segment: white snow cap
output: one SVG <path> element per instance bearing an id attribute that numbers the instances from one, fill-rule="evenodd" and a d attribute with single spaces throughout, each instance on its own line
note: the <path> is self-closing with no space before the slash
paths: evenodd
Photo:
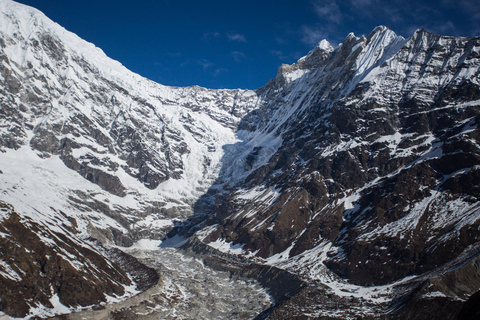
<path id="1" fill-rule="evenodd" d="M 333 50 L 333 48 L 331 44 L 325 39 L 324 39 L 320 41 L 316 47 L 317 48 L 322 50 L 329 51 Z"/>
<path id="2" fill-rule="evenodd" d="M 307 55 L 300 58 L 298 61 L 302 61 L 307 59 L 315 53 L 315 52 L 322 51 L 330 52 L 334 50 L 333 46 L 325 39 L 322 39 L 317 45 L 317 46 L 310 51 L 309 51 Z"/>

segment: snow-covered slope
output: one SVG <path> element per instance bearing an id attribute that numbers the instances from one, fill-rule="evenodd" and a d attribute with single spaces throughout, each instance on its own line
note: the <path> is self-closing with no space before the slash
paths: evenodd
<path id="1" fill-rule="evenodd" d="M 70 257 L 72 265 L 85 260 L 79 252 L 92 246 L 87 240 L 92 237 L 105 244 L 130 245 L 138 238 L 162 238 L 175 222 L 183 220 L 192 214 L 195 200 L 208 189 L 218 176 L 223 153 L 222 145 L 236 142 L 235 129 L 242 116 L 257 105 L 256 92 L 245 90 L 211 90 L 198 87 L 176 88 L 159 85 L 127 70 L 120 63 L 109 58 L 98 48 L 64 29 L 35 9 L 7 0 L 0 0 L 0 182 L 1 188 L 0 201 L 23 219 L 21 223 L 30 227 L 29 220 L 39 225 L 38 230 L 47 230 L 47 236 L 39 236 L 46 246 L 59 247 L 69 245 L 51 234 L 65 234 L 80 247 L 61 257 Z M 62 285 L 58 284 L 46 293 L 46 301 L 32 301 L 10 313 L 15 315 L 51 308 L 48 299 L 52 299 Z M 66 303 L 63 295 L 59 300 L 71 308 L 102 302 L 103 293 L 112 293 L 98 283 L 96 289 L 101 295 L 91 295 L 91 299 L 74 303 Z M 0 270 L 15 270 L 22 274 L 15 265 L 19 262 L 5 258 Z M 0 238 L 9 243 L 16 235 L 2 232 Z M 123 275 L 123 284 L 131 286 L 129 278 Z M 107 284 L 112 274 L 101 274 Z M 36 276 L 33 271 L 24 277 Z M 1 217 L 9 220 L 9 213 Z M 35 290 L 46 290 L 38 285 Z"/>
<path id="2" fill-rule="evenodd" d="M 220 251 L 246 256 L 258 262 L 286 269 L 311 284 L 278 309 L 274 317 L 331 316 L 342 318 L 363 315 L 382 316 L 400 305 L 418 308 L 433 299 L 455 311 L 480 282 L 469 261 L 478 255 L 480 215 L 479 169 L 480 165 L 480 83 L 479 76 L 480 38 L 442 37 L 419 29 L 407 40 L 381 25 L 367 37 L 351 34 L 335 49 L 325 39 L 295 64 L 281 66 L 275 79 L 256 91 L 166 87 L 136 75 L 106 56 L 101 50 L 63 29 L 35 9 L 7 0 L 0 0 L 0 199 L 3 210 L 0 228 L 0 246 L 10 248 L 21 239 L 15 232 L 23 227 L 42 243 L 42 252 L 35 261 L 8 253 L 1 257 L 0 279 L 20 284 L 45 271 L 41 263 L 54 254 L 56 264 L 85 265 L 90 267 L 74 269 L 89 282 L 99 277 L 97 298 L 74 304 L 58 293 L 63 284 L 36 283 L 35 290 L 43 292 L 41 298 L 12 307 L 10 314 L 21 315 L 44 312 L 56 304 L 59 313 L 107 300 L 103 293 L 119 296 L 135 292 L 129 272 L 124 273 L 91 237 L 106 245 L 128 246 L 140 238 L 161 239 L 171 229 L 184 235 L 191 234 Z M 97 264 L 114 266 L 105 274 L 92 272 Z M 337 309 L 338 301 L 348 304 L 349 308 Z M 447 281 L 454 281 L 459 288 L 448 288 Z M 33 250 L 24 243 L 17 250 Z M 36 266 L 22 273 L 28 264 Z"/>
<path id="3" fill-rule="evenodd" d="M 147 222 L 152 226 L 164 227 L 172 224 L 171 220 L 185 218 L 192 212 L 191 203 L 213 183 L 218 174 L 223 145 L 236 142 L 234 129 L 241 116 L 255 106 L 257 98 L 255 92 L 242 90 L 210 90 L 197 87 L 185 88 L 171 88 L 154 83 L 129 71 L 116 61 L 110 59 L 99 49 L 65 30 L 34 9 L 8 1 L 0 1 L 2 75 L 2 125 L 0 133 L 0 147 L 4 153 L 2 168 L 5 193 L 2 198 L 29 215 L 39 211 L 48 216 L 54 209 L 63 210 L 69 216 L 99 228 L 114 227 L 126 235 L 127 228 L 140 231 Z M 13 186 L 17 184 L 21 185 L 21 192 Z M 41 177 L 29 170 L 42 172 Z M 28 201 L 21 197 L 29 193 Z"/>

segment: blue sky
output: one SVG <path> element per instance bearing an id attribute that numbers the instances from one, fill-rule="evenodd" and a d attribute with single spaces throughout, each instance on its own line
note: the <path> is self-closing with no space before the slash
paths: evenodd
<path id="1" fill-rule="evenodd" d="M 199 1 L 183 0 L 19 0 L 18 2 L 33 6 L 64 27 L 103 49 L 107 55 L 119 61 L 129 69 L 164 85 L 181 86 L 198 85 L 209 88 L 242 88 L 255 89 L 266 84 L 270 78 L 274 78 L 281 63 L 292 64 L 324 38 L 336 46 L 352 31 L 357 35 L 368 35 L 377 25 L 384 25 L 401 35 L 408 37 L 419 27 L 444 35 L 459 35 L 472 37 L 480 34 L 480 9 L 477 1 L 466 0 L 410 1 L 353 0 L 337 1 L 303 0 L 290 1 L 282 0 Z"/>

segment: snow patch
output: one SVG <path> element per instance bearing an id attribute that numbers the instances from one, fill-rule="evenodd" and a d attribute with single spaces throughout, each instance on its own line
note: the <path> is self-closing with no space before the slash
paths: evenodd
<path id="1" fill-rule="evenodd" d="M 6 262 L 2 260 L 0 260 L 0 275 L 7 279 L 9 279 L 17 282 L 22 280 L 22 277 Z"/>
<path id="2" fill-rule="evenodd" d="M 176 248 L 180 247 L 188 241 L 188 240 L 189 239 L 179 235 L 175 235 L 175 236 L 171 238 L 167 238 L 160 243 L 159 247 L 162 248 Z"/>
<path id="3" fill-rule="evenodd" d="M 222 252 L 232 254 L 240 255 L 245 253 L 244 248 L 243 250 L 244 244 L 233 244 L 233 242 L 228 242 L 227 243 L 225 239 L 217 239 L 216 241 L 208 243 L 208 245 Z"/>
<path id="4" fill-rule="evenodd" d="M 131 246 L 131 249 L 146 250 L 144 251 L 158 250 L 159 246 L 163 243 L 162 242 L 161 240 L 141 239 L 140 239 Z"/>

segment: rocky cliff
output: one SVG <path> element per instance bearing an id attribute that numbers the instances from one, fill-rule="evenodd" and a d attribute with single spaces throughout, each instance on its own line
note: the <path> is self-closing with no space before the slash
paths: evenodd
<path id="1" fill-rule="evenodd" d="M 92 248 L 92 237 L 107 247 L 111 245 L 129 246 L 136 240 L 143 238 L 160 239 L 176 222 L 191 216 L 194 201 L 209 188 L 218 175 L 220 160 L 223 154 L 222 145 L 236 140 L 235 129 L 242 116 L 255 107 L 258 98 L 255 92 L 244 90 L 211 90 L 198 87 L 172 88 L 156 84 L 129 71 L 118 62 L 110 59 L 98 48 L 64 29 L 33 8 L 6 0 L 0 2 L 0 179 L 2 187 L 0 199 L 16 215 L 2 214 L 5 224 L 14 216 L 27 232 L 32 232 L 31 241 L 38 238 L 34 234 L 46 232 L 39 240 L 45 245 L 36 256 L 27 258 L 21 263 L 32 272 L 22 273 L 17 260 L 8 258 L 0 268 L 7 281 L 18 281 L 17 285 L 9 284 L 12 289 L 24 285 L 24 281 L 35 283 L 35 277 L 44 277 L 44 283 L 32 285 L 28 294 L 16 293 L 16 299 L 9 299 L 7 291 L 1 290 L 0 310 L 18 316 L 29 314 L 48 315 L 51 310 L 62 310 L 96 304 L 107 301 L 105 294 L 117 297 L 125 297 L 136 292 L 132 277 L 121 270 L 97 274 L 88 268 L 82 271 L 64 266 L 86 264 L 109 265 L 109 258 L 98 252 L 85 257 L 79 248 Z M 59 294 L 59 285 L 48 286 L 56 281 L 53 275 L 36 266 L 39 261 L 61 271 L 62 276 L 69 270 L 68 282 L 87 273 L 96 279 L 92 284 L 79 284 L 91 293 L 85 301 Z M 26 243 L 18 242 L 18 250 L 8 245 L 7 255 L 32 250 Z M 69 254 L 53 259 L 49 248 L 66 247 Z M 0 234 L 9 244 L 20 236 L 18 227 L 14 233 L 5 232 Z M 60 308 L 54 309 L 50 301 L 59 296 Z M 8 277 L 9 270 L 16 270 L 19 276 Z"/>

